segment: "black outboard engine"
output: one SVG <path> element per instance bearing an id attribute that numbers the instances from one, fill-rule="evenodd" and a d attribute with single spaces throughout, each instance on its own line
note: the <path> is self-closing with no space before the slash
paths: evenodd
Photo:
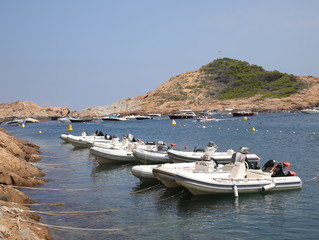
<path id="1" fill-rule="evenodd" d="M 278 162 L 274 160 L 270 160 L 266 162 L 262 168 L 262 171 L 267 172 L 272 172 L 272 177 L 293 176 L 291 175 L 294 175 L 293 172 L 288 170 L 289 166 L 290 168 L 290 163 L 286 163 Z"/>
<path id="2" fill-rule="evenodd" d="M 112 138 L 113 137 L 109 134 L 105 134 L 105 139 L 107 140 L 111 140 Z"/>
<path id="3" fill-rule="evenodd" d="M 213 141 L 209 141 L 207 145 L 207 147 L 216 147 L 214 146 L 218 147 L 217 146 Z"/>
<path id="4" fill-rule="evenodd" d="M 98 136 L 104 136 L 103 132 L 99 130 L 96 130 L 95 135 Z"/>
<path id="5" fill-rule="evenodd" d="M 167 152 L 168 148 L 168 146 L 164 145 L 158 145 L 157 149 L 158 151 Z"/>

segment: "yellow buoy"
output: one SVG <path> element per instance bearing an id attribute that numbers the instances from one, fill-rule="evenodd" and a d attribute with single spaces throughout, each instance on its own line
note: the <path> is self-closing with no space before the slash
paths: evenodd
<path id="1" fill-rule="evenodd" d="M 41 129 L 40 131 L 38 131 L 39 134 L 43 134 L 42 133 Z"/>
<path id="2" fill-rule="evenodd" d="M 242 119 L 246 121 L 249 119 L 246 117 L 246 116 Z"/>
<path id="3" fill-rule="evenodd" d="M 70 123 L 68 126 L 68 132 L 72 132 L 73 130 L 72 125 Z"/>
<path id="4" fill-rule="evenodd" d="M 254 127 L 250 130 L 252 130 L 252 132 L 256 132 L 256 129 Z"/>
<path id="5" fill-rule="evenodd" d="M 173 119 L 171 124 L 172 126 L 176 126 L 176 121 Z"/>

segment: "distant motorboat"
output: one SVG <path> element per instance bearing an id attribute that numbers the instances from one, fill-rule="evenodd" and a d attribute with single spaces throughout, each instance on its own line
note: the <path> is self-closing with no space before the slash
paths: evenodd
<path id="1" fill-rule="evenodd" d="M 143 115 L 137 115 L 135 116 L 136 120 L 150 120 L 153 118 L 151 116 Z"/>
<path id="2" fill-rule="evenodd" d="M 24 124 L 25 120 L 23 119 L 17 118 L 15 118 L 11 120 L 3 123 L 4 125 L 13 126 L 17 126 L 23 124 Z"/>
<path id="3" fill-rule="evenodd" d="M 93 120 L 93 118 L 92 117 L 86 118 L 76 118 L 72 117 L 69 119 L 71 123 L 78 123 L 89 122 Z"/>
<path id="4" fill-rule="evenodd" d="M 64 123 L 71 123 L 70 118 L 71 117 L 60 117 L 56 120 L 59 122 Z"/>
<path id="5" fill-rule="evenodd" d="M 180 110 L 179 113 L 175 113 L 171 114 L 168 115 L 170 119 L 185 119 L 192 118 L 196 117 L 196 114 L 191 110 Z"/>
<path id="6" fill-rule="evenodd" d="M 32 118 L 28 117 L 26 118 L 13 118 L 12 120 L 2 123 L 5 125 L 13 126 L 17 126 L 27 123 L 39 123 L 39 120 Z"/>
<path id="7" fill-rule="evenodd" d="M 210 116 L 200 116 L 202 117 L 198 117 L 196 120 L 200 122 L 208 122 L 215 121 L 219 121 L 222 119 L 218 119 Z"/>
<path id="8" fill-rule="evenodd" d="M 39 120 L 33 118 L 27 117 L 29 118 L 25 118 L 24 121 L 26 123 L 39 123 Z"/>
<path id="9" fill-rule="evenodd" d="M 125 116 L 126 120 L 148 120 L 152 119 L 152 117 L 147 115 L 133 115 L 135 114 L 131 115 Z"/>
<path id="10" fill-rule="evenodd" d="M 319 113 L 319 107 L 314 107 L 316 108 L 308 109 L 304 109 L 300 111 L 303 113 L 310 114 L 314 114 Z"/>
<path id="11" fill-rule="evenodd" d="M 114 113 L 108 116 L 104 117 L 101 118 L 101 119 L 106 122 L 109 121 L 124 121 L 128 120 L 126 118 L 121 116 L 122 115 L 118 113 Z"/>
<path id="12" fill-rule="evenodd" d="M 157 113 L 151 113 L 146 115 L 149 115 L 147 116 L 156 117 L 161 117 L 161 114 Z"/>
<path id="13" fill-rule="evenodd" d="M 232 112 L 233 117 L 248 116 L 254 116 L 255 114 L 255 113 L 251 111 L 244 110 L 242 111 L 236 111 Z"/>

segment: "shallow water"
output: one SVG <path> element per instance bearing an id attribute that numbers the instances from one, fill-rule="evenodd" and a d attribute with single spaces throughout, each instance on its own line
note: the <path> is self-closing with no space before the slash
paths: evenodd
<path id="1" fill-rule="evenodd" d="M 159 184 L 151 185 L 143 185 L 130 172 L 133 164 L 119 165 L 99 165 L 89 153 L 89 149 L 74 149 L 72 145 L 63 143 L 59 136 L 63 133 L 67 133 L 67 124 L 60 124 L 51 121 L 28 125 L 24 128 L 12 127 L 4 128 L 16 136 L 40 145 L 42 153 L 42 161 L 36 164 L 46 173 L 47 183 L 34 189 L 23 189 L 25 193 L 40 204 L 44 205 L 33 206 L 33 210 L 45 212 L 70 212 L 66 215 L 55 215 L 41 214 L 43 222 L 50 225 L 67 227 L 64 231 L 50 228 L 55 239 L 228 239 L 301 239 L 317 239 L 319 216 L 318 167 L 319 145 L 319 115 L 287 114 L 260 114 L 245 121 L 241 118 L 235 118 L 227 116 L 219 117 L 222 121 L 205 123 L 194 122 L 190 119 L 177 120 L 177 126 L 171 126 L 171 120 L 164 118 L 157 120 L 134 121 L 93 124 L 73 123 L 74 135 L 79 135 L 83 129 L 90 135 L 99 129 L 106 133 L 121 135 L 131 133 L 144 141 L 164 141 L 168 143 L 176 143 L 178 148 L 183 149 L 185 145 L 192 149 L 196 146 L 202 148 L 211 140 L 218 144 L 220 152 L 231 148 L 235 150 L 245 145 L 262 158 L 262 164 L 271 159 L 292 163 L 292 168 L 304 182 L 302 190 L 286 191 L 271 193 L 241 194 L 237 200 L 232 195 L 220 196 L 193 196 L 184 189 L 167 189 Z M 70 214 L 77 211 L 95 211 L 81 214 Z M 58 203 L 62 205 L 45 205 Z M 258 130 L 251 132 L 252 127 Z M 43 134 L 37 134 L 40 129 Z"/>

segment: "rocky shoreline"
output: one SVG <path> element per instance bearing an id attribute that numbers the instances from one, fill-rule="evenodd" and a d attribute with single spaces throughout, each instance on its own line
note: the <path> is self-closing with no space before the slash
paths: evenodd
<path id="1" fill-rule="evenodd" d="M 40 224 L 40 216 L 29 210 L 31 209 L 26 206 L 35 202 L 20 191 L 10 186 L 35 186 L 46 182 L 42 179 L 37 179 L 45 174 L 39 169 L 29 162 L 35 162 L 40 160 L 39 153 L 39 147 L 27 141 L 17 138 L 0 127 L 0 239 L 52 239 L 48 228 Z"/>

